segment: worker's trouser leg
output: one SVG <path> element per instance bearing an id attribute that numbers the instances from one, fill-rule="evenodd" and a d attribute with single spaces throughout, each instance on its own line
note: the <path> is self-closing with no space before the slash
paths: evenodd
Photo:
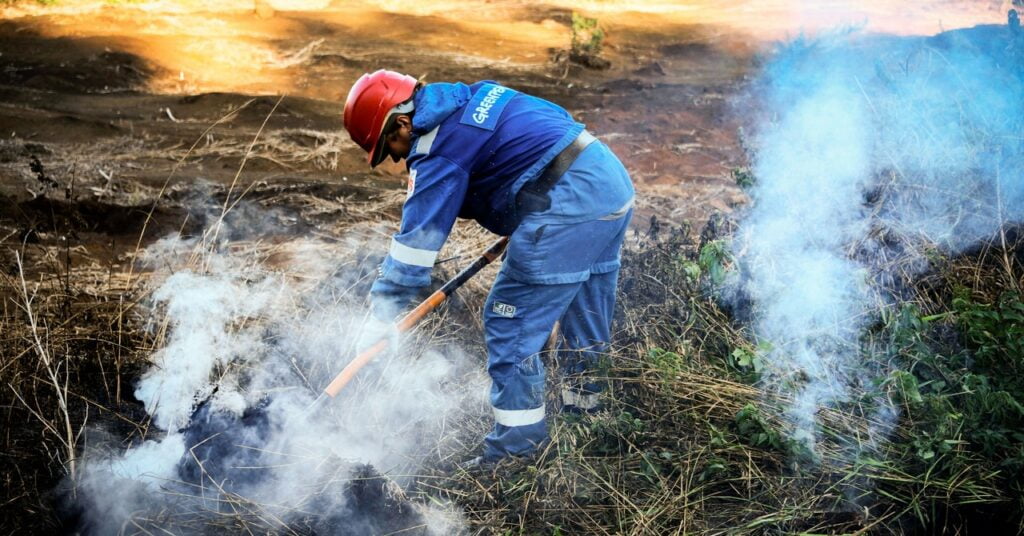
<path id="1" fill-rule="evenodd" d="M 599 394 L 603 389 L 602 383 L 593 377 L 611 339 L 611 326 L 614 309 L 618 272 L 617 268 L 612 271 L 593 275 L 582 285 L 561 320 L 561 329 L 564 345 L 559 353 L 564 380 L 561 395 L 563 405 L 567 410 L 589 412 L 599 409 Z"/>
<path id="2" fill-rule="evenodd" d="M 628 215 L 617 220 L 551 225 L 526 221 L 512 234 L 508 249 L 508 254 L 485 305 L 484 324 L 489 356 L 488 369 L 492 379 L 491 400 L 495 417 L 495 428 L 485 439 L 485 458 L 492 459 L 528 453 L 546 439 L 544 367 L 538 356 L 555 322 L 566 315 L 573 339 L 582 344 L 569 343 L 574 348 L 593 347 L 592 340 L 601 347 L 608 342 L 618 265 L 618 255 L 629 219 Z M 585 369 L 585 361 L 579 361 L 579 370 Z"/>
<path id="3" fill-rule="evenodd" d="M 544 345 L 555 322 L 563 313 L 581 284 L 539 285 L 519 282 L 500 272 L 485 306 L 485 328 L 489 355 L 488 370 L 492 379 L 491 400 L 495 418 L 495 428 L 485 439 L 485 459 L 496 459 L 509 455 L 522 455 L 534 450 L 547 436 L 545 417 L 545 370 L 538 353 Z M 512 315 L 506 316 L 499 311 L 504 309 Z"/>

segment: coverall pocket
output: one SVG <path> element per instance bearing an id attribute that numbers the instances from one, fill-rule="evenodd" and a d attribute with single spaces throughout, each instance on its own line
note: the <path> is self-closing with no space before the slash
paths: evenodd
<path id="1" fill-rule="evenodd" d="M 546 285 L 585 282 L 592 274 L 609 270 L 604 266 L 610 259 L 603 258 L 619 238 L 628 220 L 599 220 L 570 224 L 548 223 L 527 218 L 512 235 L 509 243 L 507 257 L 501 270 L 514 280 L 530 284 L 542 284 Z"/>
<path id="2" fill-rule="evenodd" d="M 520 381 L 527 391 L 524 395 L 537 405 L 543 405 L 545 394 L 545 371 L 542 363 L 538 356 L 533 355 L 519 363 L 516 367 L 516 371 L 520 379 Z"/>
<path id="3" fill-rule="evenodd" d="M 491 401 L 494 406 L 503 409 L 529 409 L 543 405 L 545 394 L 545 371 L 543 365 L 538 356 L 531 355 L 510 368 L 508 374 L 504 375 L 492 372 L 492 383 Z"/>

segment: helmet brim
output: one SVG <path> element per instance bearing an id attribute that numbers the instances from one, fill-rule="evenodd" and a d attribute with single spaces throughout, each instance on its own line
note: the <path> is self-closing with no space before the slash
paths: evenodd
<path id="1" fill-rule="evenodd" d="M 373 149 L 368 155 L 368 162 L 371 168 L 374 168 L 382 162 L 388 157 L 389 153 L 385 148 L 386 140 L 386 136 L 381 135 L 376 146 Z"/>

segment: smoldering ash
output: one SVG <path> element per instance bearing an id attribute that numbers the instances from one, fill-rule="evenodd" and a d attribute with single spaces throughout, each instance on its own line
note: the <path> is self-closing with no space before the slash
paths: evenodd
<path id="1" fill-rule="evenodd" d="M 924 271 L 930 265 L 919 249 L 904 247 L 909 242 L 926 243 L 952 255 L 997 234 L 1003 226 L 1024 218 L 1024 155 L 1022 149 L 1024 110 L 1024 42 L 1003 27 L 981 27 L 922 40 L 863 36 L 852 31 L 817 39 L 800 39 L 782 46 L 771 56 L 740 108 L 750 120 L 753 169 L 757 181 L 750 193 L 755 203 L 740 225 L 733 250 L 740 267 L 731 288 L 753 301 L 752 326 L 763 350 L 762 386 L 772 404 L 781 407 L 792 438 L 817 456 L 823 446 L 822 419 L 826 411 L 869 398 L 888 371 L 863 347 L 863 333 L 888 309 L 898 307 L 901 296 L 893 270 Z M 861 430 L 857 448 L 877 446 L 893 424 L 896 412 L 883 395 L 875 391 L 873 400 L 850 425 Z"/>
<path id="2" fill-rule="evenodd" d="M 238 246 L 211 253 L 196 242 L 174 238 L 161 240 L 146 251 L 147 262 L 165 271 L 151 298 L 149 320 L 158 347 L 134 392 L 152 419 L 147 437 L 130 445 L 87 454 L 87 468 L 78 485 L 78 499 L 84 506 L 83 532 L 93 534 L 117 533 L 126 523 L 145 525 L 155 512 L 162 523 L 184 522 L 205 512 L 215 519 L 229 513 L 271 521 L 263 529 L 277 530 L 293 522 L 304 523 L 318 533 L 349 534 L 399 531 L 410 526 L 431 527 L 436 534 L 458 532 L 457 519 L 444 510 L 400 501 L 403 475 L 411 475 L 440 440 L 445 420 L 468 408 L 483 409 L 483 382 L 476 389 L 452 386 L 464 382 L 458 352 L 411 351 L 375 362 L 335 403 L 345 406 L 309 415 L 305 410 L 323 384 L 355 353 L 353 347 L 366 317 L 363 297 L 350 292 L 373 268 L 337 268 L 367 244 L 293 239 L 266 252 Z M 383 472 L 385 485 L 353 494 L 375 502 L 369 513 L 352 504 L 348 486 Z M 202 522 L 188 530 L 204 530 Z"/>

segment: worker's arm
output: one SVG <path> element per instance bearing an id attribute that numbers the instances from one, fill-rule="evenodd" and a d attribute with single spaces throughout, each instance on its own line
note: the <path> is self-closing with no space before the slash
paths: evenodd
<path id="1" fill-rule="evenodd" d="M 399 232 L 393 236 L 389 252 L 380 267 L 378 275 L 371 289 L 374 315 L 381 320 L 390 321 L 411 301 L 422 288 L 429 285 L 431 272 L 438 253 L 449 235 L 465 196 L 468 183 L 468 173 L 450 160 L 441 156 L 414 154 L 408 160 L 410 171 L 409 195 L 403 207 L 402 220 Z"/>

